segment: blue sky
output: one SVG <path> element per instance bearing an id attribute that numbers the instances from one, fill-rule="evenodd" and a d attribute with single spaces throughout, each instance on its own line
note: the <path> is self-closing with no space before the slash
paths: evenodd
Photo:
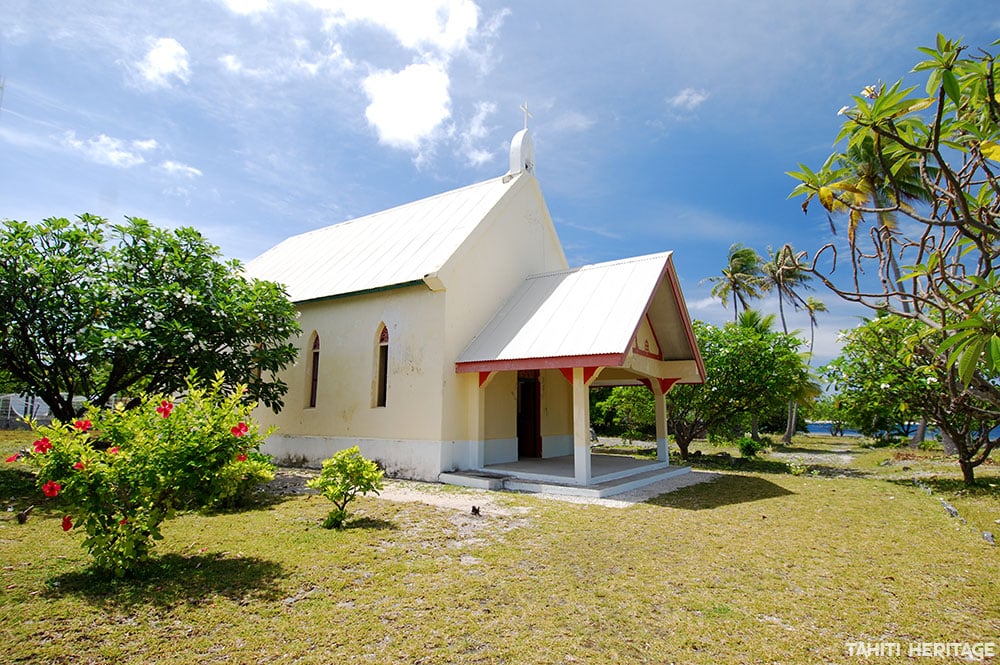
<path id="1" fill-rule="evenodd" d="M 985 47 L 1000 34 L 1000 12 L 994 0 L 840 0 L 835 3 L 771 0 L 544 2 L 477 0 L 213 0 L 172 2 L 5 0 L 0 7 L 0 75 L 6 82 L 0 113 L 0 218 L 30 220 L 90 212 L 116 220 L 126 215 L 144 217 L 161 226 L 196 226 L 229 257 L 249 260 L 283 238 L 505 173 L 510 137 L 523 126 L 522 102 L 528 102 L 541 186 L 571 266 L 672 249 L 692 316 L 717 323 L 730 316 L 701 280 L 720 272 L 730 245 L 739 241 L 760 251 L 787 243 L 811 252 L 834 238 L 820 210 L 803 216 L 799 200 L 786 200 L 794 183 L 785 173 L 801 162 L 817 167 L 830 152 L 841 121 L 836 112 L 866 85 L 901 78 L 919 58 L 915 47 L 932 44 L 937 31 Z M 835 334 L 863 315 L 819 287 L 815 294 L 832 309 L 818 321 L 817 360 L 836 354 Z M 808 331 L 808 317 L 792 314 L 790 324 Z M 777 311 L 773 298 L 760 308 Z"/>

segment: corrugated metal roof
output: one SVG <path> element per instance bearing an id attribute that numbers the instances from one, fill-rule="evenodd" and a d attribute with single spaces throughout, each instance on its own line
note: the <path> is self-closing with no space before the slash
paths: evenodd
<path id="1" fill-rule="evenodd" d="M 459 357 L 458 364 L 544 358 L 600 356 L 626 353 L 642 317 L 646 312 L 661 281 L 668 279 L 667 269 L 671 251 L 529 277 Z"/>
<path id="2" fill-rule="evenodd" d="M 516 181 L 519 176 L 506 182 L 500 177 L 359 218 L 291 237 L 246 264 L 247 275 L 284 284 L 292 301 L 300 302 L 380 289 L 411 283 L 439 270 Z"/>

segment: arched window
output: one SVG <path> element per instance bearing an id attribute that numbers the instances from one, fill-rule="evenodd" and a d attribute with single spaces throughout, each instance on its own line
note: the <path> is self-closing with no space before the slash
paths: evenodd
<path id="1" fill-rule="evenodd" d="M 315 408 L 317 404 L 320 351 L 320 341 L 318 333 L 314 332 L 312 338 L 309 360 L 309 381 L 308 392 L 309 396 L 308 405 L 309 408 Z"/>
<path id="2" fill-rule="evenodd" d="M 389 335 L 387 327 L 383 324 L 378 339 L 376 373 L 376 392 L 375 407 L 386 407 L 387 389 L 388 357 L 389 343 Z"/>

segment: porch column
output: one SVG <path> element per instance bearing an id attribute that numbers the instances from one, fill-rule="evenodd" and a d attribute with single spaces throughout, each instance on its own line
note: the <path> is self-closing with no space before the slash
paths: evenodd
<path id="1" fill-rule="evenodd" d="M 493 377 L 493 373 L 481 373 L 477 382 L 473 381 L 470 389 L 474 391 L 469 400 L 469 431 L 473 439 L 470 443 L 470 466 L 474 469 L 482 469 L 485 465 L 485 436 L 486 386 Z"/>
<path id="2" fill-rule="evenodd" d="M 589 485 L 591 481 L 590 431 L 589 408 L 589 398 L 587 384 L 584 377 L 584 368 L 576 367 L 572 369 L 573 412 L 574 434 L 574 457 L 575 483 L 579 485 Z"/>
<path id="3" fill-rule="evenodd" d="M 657 459 L 660 461 L 669 462 L 668 439 L 668 435 L 666 417 L 665 393 L 662 388 L 659 381 L 652 381 L 652 388 L 654 396 L 657 450 Z"/>

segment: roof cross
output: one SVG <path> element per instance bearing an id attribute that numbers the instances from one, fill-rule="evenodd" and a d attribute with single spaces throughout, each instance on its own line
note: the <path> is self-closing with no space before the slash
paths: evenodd
<path id="1" fill-rule="evenodd" d="M 519 108 L 524 112 L 524 129 L 527 130 L 528 128 L 528 122 L 529 118 L 533 117 L 531 113 L 530 113 L 528 109 L 528 104 L 526 100 Z"/>

